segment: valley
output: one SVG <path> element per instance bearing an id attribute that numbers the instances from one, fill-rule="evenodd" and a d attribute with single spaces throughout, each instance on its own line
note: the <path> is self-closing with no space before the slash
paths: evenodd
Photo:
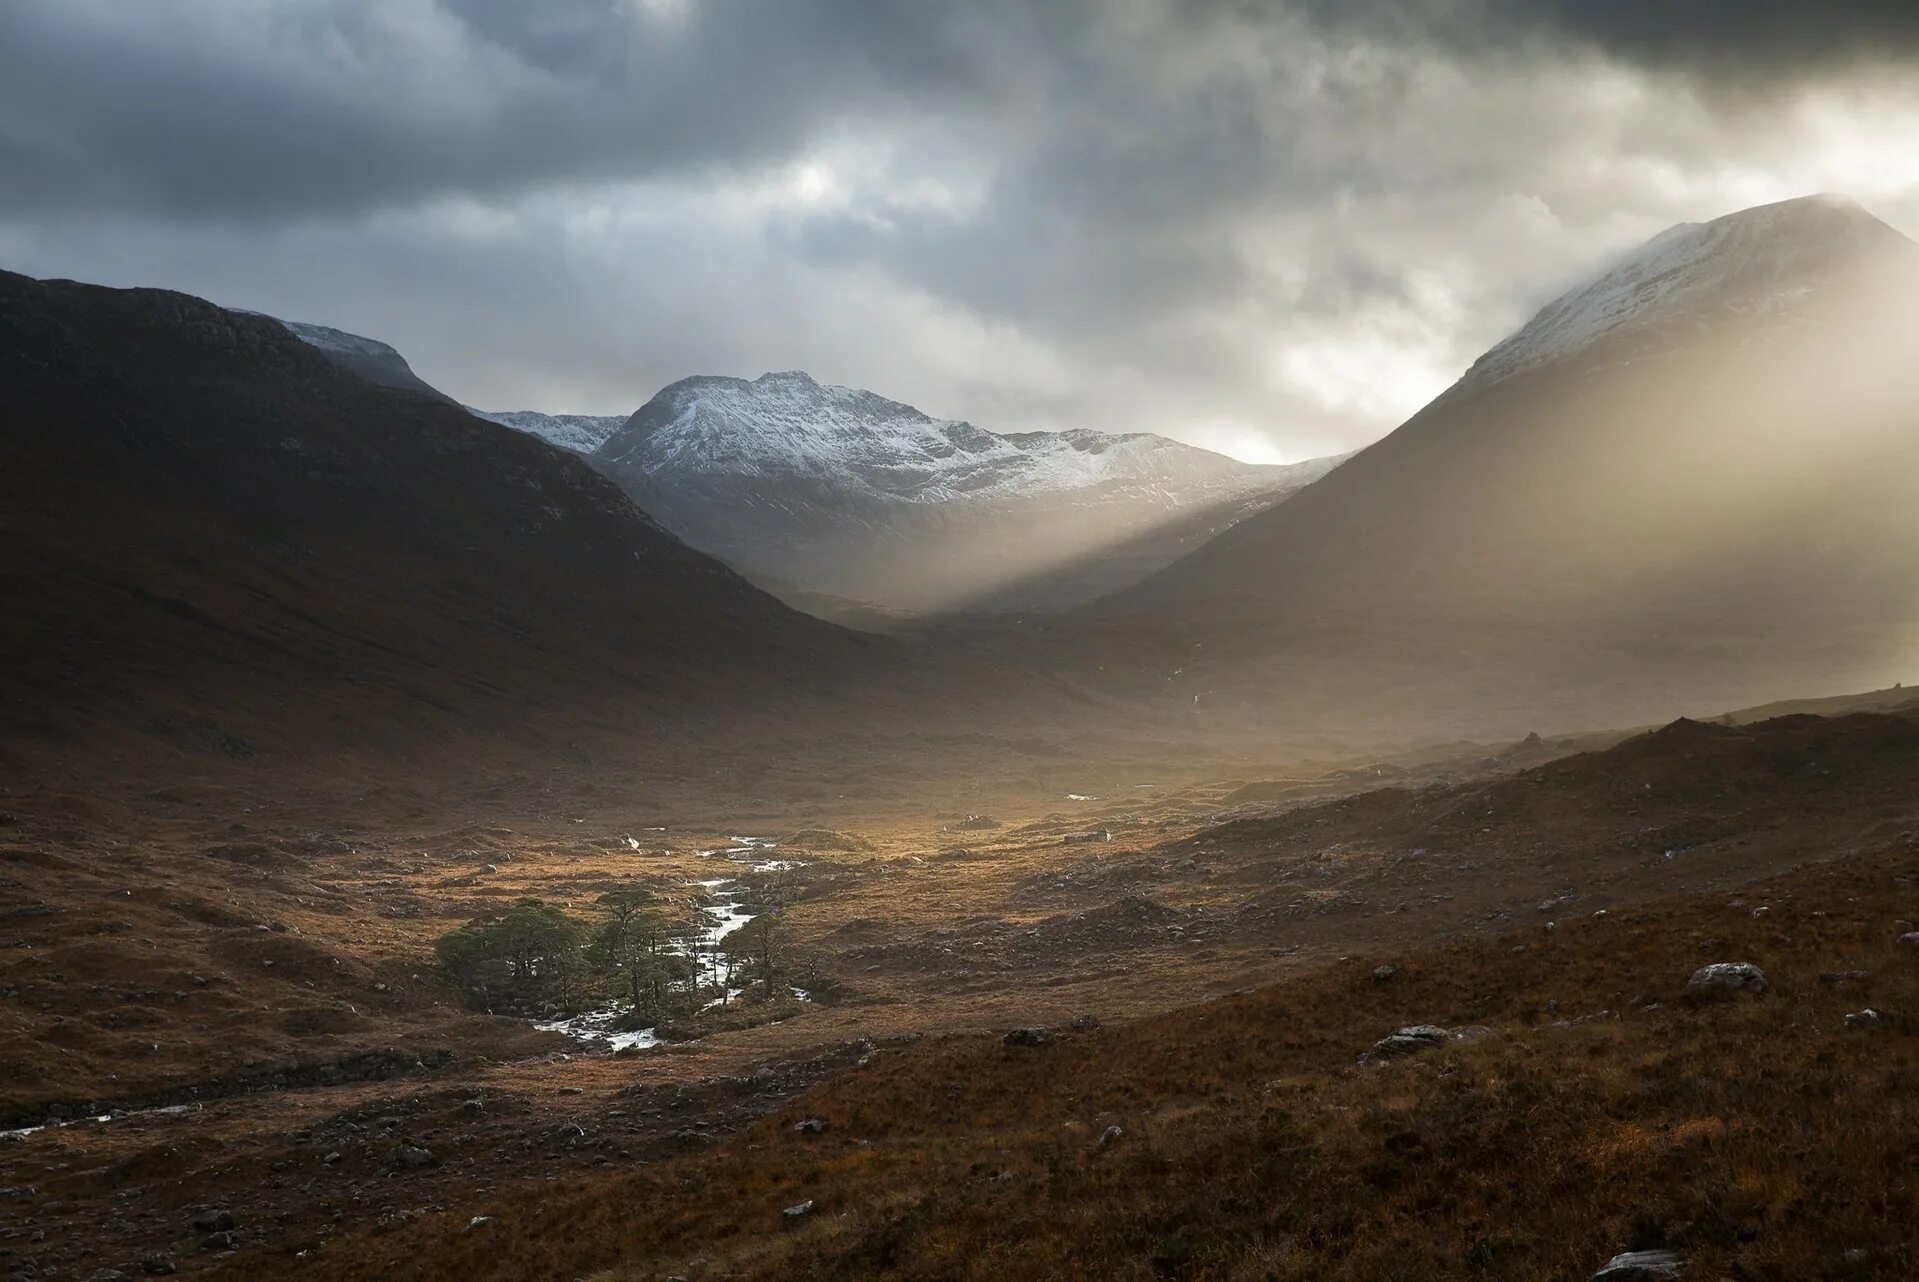
<path id="1" fill-rule="evenodd" d="M 599 1182 L 712 1170 L 798 1097 L 830 1118 L 835 1152 L 867 1074 L 913 1091 L 935 1044 L 946 1069 L 1015 1028 L 1049 1028 L 1049 1058 L 1091 1043 L 1117 1072 L 1135 1040 L 1382 966 L 1439 980 L 1462 947 L 1488 959 L 1588 936 L 1612 915 L 1703 890 L 1802 915 L 1835 892 L 1787 895 L 1741 889 L 1771 875 L 1830 880 L 1897 872 L 1912 889 L 1919 723 L 1903 690 L 1825 703 L 1823 716 L 1763 709 L 1726 720 L 1353 761 L 1293 763 L 1280 779 L 1139 777 L 1140 767 L 1058 761 L 1045 782 L 953 785 L 954 809 L 768 800 L 746 812 L 711 794 L 640 810 L 579 777 L 551 776 L 537 810 L 524 799 L 439 794 L 430 808 L 369 792 L 355 804 L 241 786 L 91 807 L 52 792 L 7 794 L 0 866 L 17 908 L 6 915 L 6 1126 L 80 1117 L 70 1125 L 0 1139 L 0 1182 L 36 1208 L 3 1248 L 53 1277 L 163 1258 L 182 1274 L 356 1276 L 376 1256 L 381 1277 L 546 1276 L 549 1233 L 603 1196 Z M 434 940 L 478 912 L 533 896 L 589 919 L 595 895 L 633 884 L 678 897 L 703 888 L 733 890 L 721 921 L 776 902 L 785 922 L 786 976 L 808 999 L 718 1024 L 689 1041 L 568 1035 L 473 1009 L 433 961 Z M 785 1250 L 837 1250 L 809 1231 L 761 1262 L 729 1231 L 673 1247 L 718 1273 L 778 1276 Z M 1394 1020 L 1312 1018 L 1302 1083 L 1354 1057 Z M 1130 1106 L 1089 1104 L 1083 1142 L 1180 1097 L 1156 1070 L 1129 1089 Z M 1457 994 L 1397 1003 L 1401 1022 L 1516 1019 L 1514 1010 L 1458 1009 Z M 479 1216 L 474 1233 L 513 1235 L 483 1263 L 442 1237 Z M 889 1200 L 847 1187 L 833 1214 L 884 1223 Z M 749 1196 L 762 1202 L 823 1187 L 798 1166 Z M 1898 954 L 1870 962 L 1875 1002 L 1911 977 Z M 1799 966 L 1854 967 L 1857 950 L 1828 944 Z M 1879 894 L 1867 916 L 1883 935 L 1902 910 Z M 896 1172 L 915 1144 L 848 1169 Z M 531 1220 L 514 1208 L 530 1179 L 547 1209 Z M 195 1230 L 189 1221 L 223 1211 L 234 1227 Z M 1575 984 L 1556 1001 L 1581 1015 Z"/>

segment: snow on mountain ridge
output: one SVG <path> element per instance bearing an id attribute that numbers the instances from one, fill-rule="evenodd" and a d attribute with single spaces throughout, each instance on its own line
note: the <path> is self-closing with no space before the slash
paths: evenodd
<path id="1" fill-rule="evenodd" d="M 627 416 L 617 415 L 611 416 L 548 414 L 530 410 L 508 411 L 486 411 L 467 406 L 468 412 L 482 419 L 538 437 L 560 448 L 582 455 L 591 454 L 627 423 Z"/>
<path id="2" fill-rule="evenodd" d="M 1090 431 L 992 433 L 965 421 L 936 419 L 914 408 L 861 389 L 819 383 L 801 371 L 779 371 L 748 380 L 700 375 L 671 384 L 648 402 L 600 452 L 601 458 L 654 475 L 689 471 L 829 482 L 888 501 L 931 504 L 958 500 L 1005 499 L 1110 486 L 1172 490 L 1273 485 L 1290 473 L 1288 468 L 1249 464 L 1149 433 L 1114 435 Z"/>
<path id="3" fill-rule="evenodd" d="M 1454 390 L 1481 388 L 1520 373 L 1575 356 L 1603 340 L 1680 321 L 1714 311 L 1751 314 L 1769 312 L 1800 297 L 1852 261 L 1906 240 L 1848 197 L 1822 194 L 1752 208 L 1704 223 L 1683 223 L 1667 229 L 1605 270 L 1547 304 L 1519 330 L 1479 358 Z"/>

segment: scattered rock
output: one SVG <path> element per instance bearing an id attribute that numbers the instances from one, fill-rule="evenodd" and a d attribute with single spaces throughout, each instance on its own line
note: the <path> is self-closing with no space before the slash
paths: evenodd
<path id="1" fill-rule="evenodd" d="M 207 1211 L 195 1216 L 191 1222 L 192 1228 L 201 1233 L 209 1233 L 229 1231 L 237 1227 L 237 1221 L 231 1211 L 223 1208 Z"/>
<path id="2" fill-rule="evenodd" d="M 1053 1039 L 1049 1030 L 1043 1027 L 1029 1027 L 1011 1030 L 1003 1037 L 1003 1043 L 1010 1047 L 1035 1047 L 1047 1044 Z"/>
<path id="3" fill-rule="evenodd" d="M 1822 985 L 1829 988 L 1838 989 L 1850 988 L 1863 984 L 1869 977 L 1868 972 L 1860 970 L 1822 972 L 1819 978 Z"/>
<path id="4" fill-rule="evenodd" d="M 1768 982 L 1762 970 L 1751 962 L 1711 963 L 1696 970 L 1687 983 L 1688 992 L 1704 996 L 1757 996 L 1768 991 Z"/>
<path id="5" fill-rule="evenodd" d="M 149 1255 L 141 1259 L 140 1266 L 142 1273 L 151 1276 L 174 1275 L 178 1271 L 171 1257 L 164 1255 Z"/>
<path id="6" fill-rule="evenodd" d="M 219 1231 L 207 1235 L 199 1242 L 199 1248 L 204 1251 L 221 1251 L 231 1249 L 235 1243 L 235 1234 L 230 1231 Z"/>
<path id="7" fill-rule="evenodd" d="M 1067 845 L 1105 843 L 1113 841 L 1111 831 L 1107 829 L 1096 829 L 1088 832 L 1069 834 L 1062 839 L 1062 844 Z"/>
<path id="8" fill-rule="evenodd" d="M 1912 931 L 1901 934 L 1898 938 L 1898 942 L 1910 946 L 1919 947 L 1919 931 Z"/>
<path id="9" fill-rule="evenodd" d="M 1415 1025 L 1403 1027 L 1377 1041 L 1369 1053 L 1372 1058 L 1383 1060 L 1416 1053 L 1446 1044 L 1451 1036 L 1447 1029 L 1433 1025 Z"/>
<path id="10" fill-rule="evenodd" d="M 389 1153 L 387 1163 L 393 1169 L 423 1169 L 437 1165 L 437 1159 L 431 1151 L 416 1145 L 402 1144 L 397 1146 Z"/>
<path id="11" fill-rule="evenodd" d="M 1614 1257 L 1591 1277 L 1591 1282 L 1661 1282 L 1681 1276 L 1685 1268 L 1684 1260 L 1673 1252 L 1661 1250 L 1650 1250 L 1624 1253 Z"/>
<path id="12" fill-rule="evenodd" d="M 1883 1025 L 1886 1021 L 1883 1013 L 1869 1007 L 1844 1016 L 1844 1023 L 1848 1028 L 1859 1029 L 1868 1029 Z"/>
<path id="13" fill-rule="evenodd" d="M 470 1232 L 495 1222 L 495 1217 L 486 1215 L 476 1215 L 469 1220 L 464 1231 Z"/>
<path id="14" fill-rule="evenodd" d="M 1371 973 L 1372 980 L 1377 983 L 1386 983 L 1397 977 L 1400 969 L 1395 965 L 1389 964 L 1383 964 L 1374 968 Z"/>
<path id="15" fill-rule="evenodd" d="M 795 1132 L 803 1134 L 821 1134 L 826 1128 L 826 1123 L 823 1119 L 816 1117 L 808 1117 L 797 1122 L 792 1128 Z"/>
<path id="16" fill-rule="evenodd" d="M 323 1164 L 331 1166 L 336 1165 L 343 1161 L 343 1154 L 337 1151 L 332 1151 L 325 1154 L 321 1160 Z"/>
<path id="17" fill-rule="evenodd" d="M 782 1212 L 782 1220 L 789 1223 L 801 1220 L 814 1212 L 815 1204 L 813 1200 L 809 1199 L 797 1204 L 784 1208 Z"/>
<path id="18" fill-rule="evenodd" d="M 1073 1031 L 1092 1031 L 1101 1027 L 1101 1022 L 1098 1017 L 1091 1014 L 1081 1014 L 1072 1018 L 1068 1023 L 1067 1027 Z"/>
<path id="19" fill-rule="evenodd" d="M 968 815 L 964 820 L 950 826 L 953 831 L 976 831 L 996 829 L 1001 826 L 1000 821 L 986 815 L 978 814 Z"/>

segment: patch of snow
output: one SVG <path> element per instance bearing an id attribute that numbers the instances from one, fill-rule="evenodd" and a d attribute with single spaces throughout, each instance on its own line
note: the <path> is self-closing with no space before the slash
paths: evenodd
<path id="1" fill-rule="evenodd" d="M 538 437 L 560 448 L 583 455 L 593 453 L 628 422 L 627 416 L 557 415 L 528 410 L 514 411 L 485 411 L 469 406 L 467 411 L 482 419 Z"/>
<path id="2" fill-rule="evenodd" d="M 1491 349 L 1472 366 L 1455 390 L 1482 388 L 1529 370 L 1559 363 L 1612 336 L 1664 326 L 1712 312 L 1750 315 L 1774 312 L 1802 299 L 1834 270 L 1903 238 L 1847 198 L 1822 195 L 1757 207 L 1704 223 L 1686 223 L 1667 229 L 1599 274 L 1553 300 L 1515 333 Z"/>

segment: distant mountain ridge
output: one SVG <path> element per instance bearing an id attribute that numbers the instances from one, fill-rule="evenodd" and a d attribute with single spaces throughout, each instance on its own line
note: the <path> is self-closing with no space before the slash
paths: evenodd
<path id="1" fill-rule="evenodd" d="M 782 371 L 749 380 L 701 375 L 664 387 L 596 450 L 591 460 L 668 527 L 748 573 L 824 594 L 896 609 L 1058 610 L 1135 580 L 1218 530 L 1318 479 L 1340 461 L 1332 458 L 1290 466 L 1251 465 L 1149 433 L 1114 435 L 1089 430 L 995 434 L 963 421 L 939 419 L 866 390 L 820 383 L 801 371 Z"/>
<path id="2" fill-rule="evenodd" d="M 1109 434 L 1085 429 L 995 433 L 963 421 L 939 419 L 870 391 L 820 383 L 802 371 L 780 371 L 751 379 L 698 375 L 667 385 L 631 416 L 557 415 L 531 411 L 467 411 L 586 458 L 666 528 L 803 609 L 857 624 L 923 612 L 1057 612 L 1134 583 L 1229 526 L 1282 500 L 1332 470 L 1344 456 L 1286 465 L 1253 465 L 1151 433 Z M 331 359 L 375 382 L 452 400 L 420 380 L 391 345 L 323 326 L 280 322 Z"/>
<path id="3" fill-rule="evenodd" d="M 549 414 L 529 410 L 515 411 L 485 411 L 468 406 L 468 411 L 478 417 L 540 438 L 562 449 L 582 455 L 591 455 L 629 420 L 625 415 L 605 416 Z"/>

